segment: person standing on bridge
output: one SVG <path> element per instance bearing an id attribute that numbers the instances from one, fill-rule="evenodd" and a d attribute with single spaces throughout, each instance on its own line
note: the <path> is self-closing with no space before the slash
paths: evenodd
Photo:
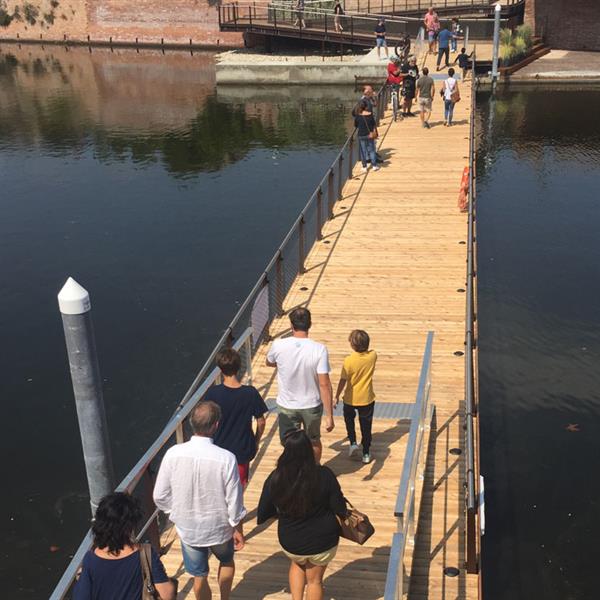
<path id="1" fill-rule="evenodd" d="M 460 101 L 460 93 L 457 81 L 454 77 L 455 72 L 453 68 L 448 69 L 448 77 L 444 82 L 441 92 L 444 99 L 445 113 L 445 126 L 452 127 L 453 112 L 455 104 Z"/>
<path id="2" fill-rule="evenodd" d="M 336 555 L 340 534 L 340 527 L 336 516 L 344 519 L 347 515 L 346 502 L 336 477 L 330 469 L 317 463 L 308 438 L 303 431 L 291 431 L 285 438 L 283 452 L 278 460 L 276 468 L 265 481 L 257 510 L 257 521 L 259 525 L 274 517 L 278 519 L 278 538 L 284 553 L 290 559 L 289 582 L 292 600 L 303 600 L 306 588 L 306 600 L 323 600 L 323 579 L 326 568 Z"/>
<path id="3" fill-rule="evenodd" d="M 388 51 L 386 37 L 386 31 L 385 20 L 382 16 L 378 21 L 375 27 L 374 31 L 376 38 L 376 45 L 378 58 L 381 58 L 380 51 L 381 47 L 385 48 L 385 53 L 386 59 L 388 56 Z"/>
<path id="4" fill-rule="evenodd" d="M 373 379 L 377 358 L 376 351 L 369 350 L 370 338 L 366 331 L 360 330 L 354 330 L 350 333 L 349 340 L 353 352 L 344 359 L 342 370 L 336 394 L 335 405 L 337 406 L 341 395 L 345 388 L 343 399 L 343 413 L 350 446 L 348 453 L 350 457 L 360 449 L 356 441 L 355 422 L 356 413 L 358 413 L 361 434 L 362 454 L 362 460 L 365 465 L 371 462 L 370 448 L 372 439 L 372 426 L 376 396 L 373 389 Z"/>
<path id="5" fill-rule="evenodd" d="M 299 26 L 301 30 L 307 28 L 304 20 L 304 14 L 305 4 L 304 0 L 297 0 L 296 5 L 296 19 L 294 23 L 294 27 Z"/>
<path id="6" fill-rule="evenodd" d="M 423 76 L 418 79 L 416 86 L 416 94 L 418 103 L 420 110 L 420 116 L 423 128 L 430 128 L 429 121 L 431 114 L 435 91 L 435 86 L 433 78 L 429 76 L 429 68 L 423 67 Z"/>
<path id="7" fill-rule="evenodd" d="M 334 7 L 334 24 L 336 32 L 339 33 L 343 32 L 344 30 L 341 24 L 341 16 L 345 14 L 342 6 L 340 0 L 336 0 Z"/>
<path id="8" fill-rule="evenodd" d="M 280 439 L 283 444 L 287 434 L 302 427 L 312 443 L 317 463 L 321 460 L 322 449 L 320 429 L 324 406 L 327 414 L 326 432 L 330 432 L 334 429 L 333 410 L 333 399 L 328 351 L 325 345 L 309 339 L 309 331 L 312 324 L 310 311 L 305 308 L 295 308 L 289 315 L 293 336 L 275 340 L 267 355 L 266 366 L 277 367 L 278 391 L 277 402 L 279 414 L 278 418 Z"/>
<path id="9" fill-rule="evenodd" d="M 221 411 L 218 405 L 209 401 L 201 401 L 192 411 L 190 418 L 193 435 L 189 442 L 173 445 L 165 454 L 158 473 L 153 495 L 156 507 L 169 515 L 169 519 L 174 523 L 180 539 L 185 570 L 194 577 L 193 587 L 196 600 L 209 600 L 212 595 L 208 581 L 209 567 L 209 555 L 213 553 L 219 562 L 218 579 L 221 600 L 229 600 L 235 571 L 234 551 L 244 548 L 242 521 L 246 514 L 242 498 L 243 494 L 235 456 L 230 452 L 215 445 L 213 439 L 221 418 Z"/>
<path id="10" fill-rule="evenodd" d="M 425 15 L 423 19 L 424 28 L 427 36 L 429 47 L 429 52 L 433 53 L 435 44 L 436 34 L 436 28 L 437 14 L 431 6 Z"/>
<path id="11" fill-rule="evenodd" d="M 238 374 L 241 368 L 241 358 L 238 352 L 232 348 L 224 348 L 217 353 L 216 362 L 223 376 L 223 380 L 221 384 L 210 387 L 205 396 L 205 400 L 215 402 L 221 408 L 221 418 L 219 426 L 215 434 L 214 443 L 218 446 L 230 451 L 236 456 L 241 483 L 244 490 L 248 483 L 250 461 L 255 457 L 259 443 L 265 428 L 266 421 L 264 415 L 269 411 L 256 387 L 241 384 L 238 378 Z M 253 431 L 253 420 L 256 420 L 256 432 Z"/>
<path id="12" fill-rule="evenodd" d="M 437 60 L 437 71 L 439 71 L 442 57 L 445 57 L 445 67 L 450 67 L 449 60 L 450 42 L 453 38 L 453 33 L 445 26 L 440 32 L 438 36 L 438 42 L 439 46 Z"/>
<path id="13" fill-rule="evenodd" d="M 368 169 L 367 159 L 370 160 L 374 172 L 380 169 L 377 163 L 376 142 L 378 135 L 377 125 L 369 106 L 367 102 L 362 100 L 355 112 L 354 123 L 357 130 L 357 135 L 359 143 L 359 155 L 362 162 L 362 172 L 366 173 Z"/>

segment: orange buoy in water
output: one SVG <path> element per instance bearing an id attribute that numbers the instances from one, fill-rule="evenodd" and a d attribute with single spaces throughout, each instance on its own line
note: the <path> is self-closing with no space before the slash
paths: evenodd
<path id="1" fill-rule="evenodd" d="M 458 199 L 458 207 L 461 212 L 465 212 L 467 209 L 468 198 L 469 184 L 469 168 L 468 166 L 464 168 L 461 181 Z"/>

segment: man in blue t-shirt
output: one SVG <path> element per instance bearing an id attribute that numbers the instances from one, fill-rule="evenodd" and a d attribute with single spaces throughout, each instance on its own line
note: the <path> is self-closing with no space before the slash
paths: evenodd
<path id="1" fill-rule="evenodd" d="M 437 71 L 441 70 L 440 69 L 440 64 L 443 56 L 445 56 L 445 66 L 448 67 L 450 66 L 449 62 L 449 58 L 450 42 L 454 36 L 452 32 L 446 27 L 438 33 L 438 44 Z"/>
<path id="2" fill-rule="evenodd" d="M 231 348 L 224 348 L 217 354 L 216 361 L 223 375 L 223 383 L 209 388 L 204 400 L 215 402 L 220 406 L 222 413 L 218 428 L 214 436 L 214 443 L 220 447 L 230 451 L 236 456 L 242 487 L 245 488 L 248 482 L 250 461 L 255 457 L 259 442 L 264 432 L 266 421 L 264 415 L 269 411 L 258 391 L 252 386 L 242 385 L 237 377 L 241 367 L 241 359 L 239 353 Z M 256 431 L 253 430 L 253 420 L 256 420 Z"/>

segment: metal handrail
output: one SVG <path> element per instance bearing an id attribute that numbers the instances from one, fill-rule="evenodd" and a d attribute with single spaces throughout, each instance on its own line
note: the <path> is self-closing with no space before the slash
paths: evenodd
<path id="1" fill-rule="evenodd" d="M 248 2 L 232 2 L 220 5 L 219 10 L 224 9 L 232 8 L 237 20 L 243 19 L 242 9 L 249 9 L 255 18 L 257 9 L 265 10 L 272 9 L 288 11 L 293 14 L 298 11 L 293 3 L 275 2 L 268 2 L 260 3 L 249 0 Z M 381 11 L 375 12 L 352 10 L 347 10 L 341 17 L 343 18 L 352 16 L 366 20 L 377 21 L 384 15 L 386 23 L 400 23 L 421 22 L 424 20 L 420 17 L 414 17 L 407 15 L 397 16 L 385 14 L 382 16 Z M 334 15 L 333 8 L 324 8 L 326 7 L 314 8 L 306 4 L 302 12 L 307 15 Z M 460 17 L 460 24 L 487 22 L 485 21 L 493 22 L 493 17 L 483 16 L 478 17 Z M 441 21 L 449 21 L 452 17 L 442 17 Z M 502 21 L 506 22 L 509 20 L 503 17 Z M 229 22 L 227 20 L 223 20 L 223 23 Z M 232 17 L 229 21 L 233 21 Z"/>
<path id="2" fill-rule="evenodd" d="M 475 121 L 476 99 L 476 56 L 474 51 L 472 62 L 471 105 L 471 117 L 469 143 L 468 231 L 467 236 L 466 304 L 465 325 L 465 472 L 466 481 L 467 541 L 467 571 L 475 574 L 478 570 L 477 546 L 478 546 L 477 520 L 478 502 L 476 460 L 476 440 L 474 419 L 477 413 L 475 383 L 474 353 L 476 344 L 475 340 L 476 300 L 474 284 L 475 270 L 475 237 L 474 233 L 475 211 L 475 189 L 474 185 L 475 175 L 474 171 L 475 163 Z"/>
<path id="3" fill-rule="evenodd" d="M 311 210 L 315 208 L 322 209 L 323 189 L 329 190 L 327 199 L 330 205 L 327 214 L 332 217 L 331 205 L 339 198 L 342 185 L 346 180 L 357 157 L 354 147 L 356 135 L 355 128 L 347 138 L 342 148 L 328 169 L 273 256 L 224 332 L 171 417 L 158 436 L 117 487 L 116 491 L 132 493 L 144 477 L 148 475 L 148 468 L 174 435 L 178 443 L 184 441 L 184 421 L 197 403 L 220 377 L 220 370 L 214 366 L 215 354 L 225 345 L 231 345 L 237 350 L 244 349 L 248 364 L 247 374 L 251 375 L 250 361 L 255 352 L 255 347 L 261 338 L 261 332 L 254 331 L 252 327 L 245 328 L 236 340 L 231 339 L 236 327 L 242 323 L 244 315 L 265 285 L 269 283 L 269 274 L 282 258 L 287 249 L 288 244 L 295 234 L 302 230 Z M 50 596 L 50 600 L 62 600 L 68 593 L 79 569 L 86 552 L 91 548 L 92 538 L 90 529 L 86 534 Z M 384 86 L 377 93 L 377 121 L 384 115 L 387 99 L 388 89 Z M 156 525 L 157 510 L 152 508 L 150 516 L 141 527 L 138 538 L 142 536 L 148 529 Z M 335 191 L 331 182 L 334 171 L 338 173 L 338 193 L 334 200 Z M 319 233 L 327 219 L 321 220 L 320 212 L 318 217 Z M 349 160 L 348 168 L 341 170 L 340 166 L 344 160 Z M 272 322 L 274 316 L 269 315 L 266 327 Z M 303 246 L 306 254 L 310 250 L 310 246 Z"/>
<path id="4" fill-rule="evenodd" d="M 430 403 L 432 350 L 433 346 L 434 332 L 430 331 L 427 336 L 420 374 L 415 403 L 413 409 L 406 451 L 394 513 L 398 521 L 398 530 L 393 536 L 385 587 L 384 600 L 403 600 L 403 568 L 406 545 L 414 540 L 415 526 L 415 497 L 417 476 L 422 455 L 425 432 L 433 412 Z"/>

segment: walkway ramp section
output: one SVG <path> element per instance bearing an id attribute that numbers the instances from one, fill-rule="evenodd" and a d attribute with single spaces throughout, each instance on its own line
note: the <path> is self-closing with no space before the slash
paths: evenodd
<path id="1" fill-rule="evenodd" d="M 392 123 L 389 116 L 382 121 L 380 151 L 386 159 L 381 171 L 361 175 L 359 163 L 334 208 L 334 218 L 326 224 L 323 239 L 316 242 L 306 261 L 306 272 L 297 277 L 282 306 L 287 311 L 296 306 L 308 306 L 312 312 L 314 325 L 310 335 L 328 345 L 333 371 L 334 390 L 344 357 L 349 351 L 347 336 L 354 327 L 367 330 L 379 357 L 375 380 L 377 403 L 413 403 L 427 331 L 435 331 L 432 374 L 432 399 L 437 412 L 426 471 L 412 571 L 406 564 L 410 598 L 447 599 L 473 599 L 477 597 L 477 576 L 467 576 L 464 569 L 464 476 L 461 459 L 448 451 L 463 445 L 464 362 L 460 355 L 464 341 L 464 294 L 466 217 L 457 210 L 457 195 L 463 169 L 468 159 L 470 89 L 462 87 L 463 100 L 456 108 L 454 128 L 442 127 L 443 105 L 437 95 L 430 130 L 421 129 L 419 117 Z M 377 418 L 374 423 L 373 464 L 367 465 L 348 457 L 343 420 L 336 416 L 334 432 L 324 435 L 323 462 L 334 470 L 348 499 L 372 517 L 377 532 L 363 548 L 342 540 L 337 556 L 325 575 L 326 599 L 370 600 L 383 598 L 391 541 L 396 528 L 394 511 L 409 424 L 399 418 Z M 261 531 L 255 524 L 256 506 L 264 480 L 274 467 L 280 451 L 275 419 L 269 415 L 266 437 L 254 466 L 246 497 L 249 518 L 246 524 L 247 546 L 237 557 L 237 569 L 232 598 L 290 598 L 287 586 L 287 561 L 279 548 L 274 524 Z M 278 391 L 274 371 L 264 364 L 268 345 L 262 346 L 254 359 L 253 378 L 265 397 L 273 399 Z M 181 577 L 181 598 L 192 598 L 190 578 L 183 572 L 179 544 L 175 539 L 165 558 L 168 572 Z M 290 333 L 286 314 L 271 324 L 271 335 L 278 336 Z M 460 569 L 457 578 L 444 576 L 446 566 Z"/>

